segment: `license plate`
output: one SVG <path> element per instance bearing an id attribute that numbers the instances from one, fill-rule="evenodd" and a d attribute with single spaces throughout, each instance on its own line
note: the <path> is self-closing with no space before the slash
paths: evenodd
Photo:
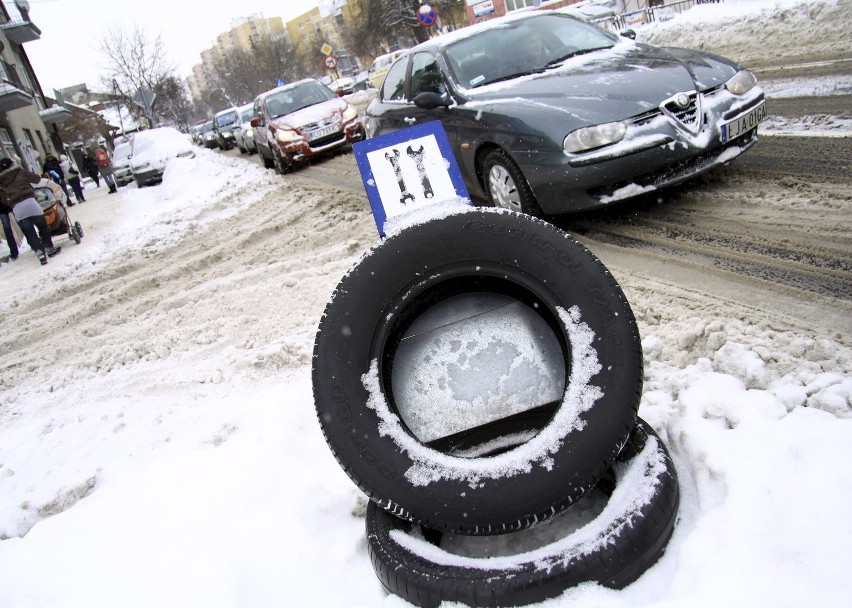
<path id="1" fill-rule="evenodd" d="M 330 135 L 339 131 L 339 128 L 337 124 L 319 129 L 308 133 L 308 140 L 311 141 Z"/>
<path id="2" fill-rule="evenodd" d="M 766 106 L 765 102 L 756 108 L 736 119 L 727 123 L 721 125 L 721 139 L 725 143 L 736 138 L 757 126 L 760 122 L 766 118 Z"/>

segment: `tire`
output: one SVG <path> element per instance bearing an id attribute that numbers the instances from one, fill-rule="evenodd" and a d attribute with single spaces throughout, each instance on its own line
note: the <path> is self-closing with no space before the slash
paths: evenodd
<path id="1" fill-rule="evenodd" d="M 642 388 L 642 352 L 635 320 L 622 291 L 603 265 L 582 245 L 554 226 L 530 216 L 492 209 L 460 207 L 457 214 L 407 227 L 374 248 L 342 278 L 326 308 L 315 339 L 312 374 L 317 415 L 325 438 L 343 469 L 367 495 L 390 511 L 424 526 L 441 530 L 482 535 L 521 529 L 551 516 L 582 497 L 605 473 L 633 428 Z M 452 297 L 484 292 L 516 300 L 554 334 L 564 373 L 559 395 L 551 404 L 476 429 L 450 438 L 451 442 L 419 440 L 404 421 L 391 384 L 396 356 L 407 331 L 422 313 Z M 518 445 L 472 457 L 459 456 L 457 451 L 501 439 L 521 426 L 535 436 Z"/>
<path id="2" fill-rule="evenodd" d="M 74 225 L 76 231 L 81 239 L 84 235 L 84 231 L 81 224 L 79 222 L 75 222 Z"/>
<path id="3" fill-rule="evenodd" d="M 500 537 L 486 537 L 472 551 L 470 541 L 454 544 L 468 547 L 465 551 L 440 547 L 453 546 L 454 539 L 432 534 L 388 513 L 373 503 L 368 504 L 366 519 L 368 550 L 376 574 L 387 591 L 421 607 L 435 608 L 443 602 L 458 602 L 471 606 L 514 606 L 532 604 L 556 597 L 565 590 L 583 583 L 594 582 L 610 588 L 621 589 L 635 581 L 661 557 L 673 532 L 679 501 L 679 489 L 673 464 L 661 440 L 645 422 L 640 419 L 618 464 L 618 482 L 612 470 L 596 491 L 598 506 L 589 500 L 577 505 L 579 513 L 566 512 L 561 521 L 545 522 L 534 529 Z M 589 508 L 598 515 L 592 520 L 579 507 Z"/>
<path id="4" fill-rule="evenodd" d="M 264 168 L 269 169 L 273 169 L 274 167 L 274 162 L 271 158 L 267 158 L 262 152 L 260 155 L 262 159 Z"/>
<path id="5" fill-rule="evenodd" d="M 274 167 L 275 171 L 281 175 L 285 175 L 291 172 L 292 168 L 291 165 L 287 164 L 279 153 L 273 151 L 272 153 L 274 158 Z"/>
<path id="6" fill-rule="evenodd" d="M 536 200 L 528 183 L 521 170 L 503 149 L 495 149 L 488 153 L 483 162 L 483 173 L 485 181 L 485 188 L 489 201 L 492 206 L 541 217 L 544 215 Z"/>
<path id="7" fill-rule="evenodd" d="M 81 236 L 77 230 L 76 226 L 72 225 L 69 230 L 69 235 L 73 241 L 78 245 L 81 241 Z"/>

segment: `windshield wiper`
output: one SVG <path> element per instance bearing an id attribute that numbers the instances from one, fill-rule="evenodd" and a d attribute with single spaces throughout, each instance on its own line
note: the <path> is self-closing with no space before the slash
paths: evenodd
<path id="1" fill-rule="evenodd" d="M 611 46 L 603 46 L 601 47 L 595 47 L 588 49 L 584 49 L 573 51 L 565 55 L 559 57 L 547 63 L 545 67 L 550 68 L 571 58 L 577 56 L 590 53 L 595 51 L 600 50 L 612 48 Z"/>

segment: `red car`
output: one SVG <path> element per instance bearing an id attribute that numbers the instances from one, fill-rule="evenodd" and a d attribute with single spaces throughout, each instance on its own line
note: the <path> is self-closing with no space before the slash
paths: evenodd
<path id="1" fill-rule="evenodd" d="M 274 167 L 280 173 L 287 173 L 296 165 L 322 153 L 331 151 L 365 138 L 365 129 L 357 111 L 347 102 L 316 80 L 306 79 L 276 88 L 259 95 L 254 102 L 254 116 L 251 121 L 257 150 L 267 168 Z"/>

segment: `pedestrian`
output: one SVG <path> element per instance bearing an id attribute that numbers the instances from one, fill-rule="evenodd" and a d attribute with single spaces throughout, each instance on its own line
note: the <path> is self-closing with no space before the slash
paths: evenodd
<path id="1" fill-rule="evenodd" d="M 17 238 L 12 228 L 10 215 L 12 211 L 11 207 L 6 203 L 5 198 L 0 193 L 0 221 L 2 223 L 6 242 L 9 248 L 11 260 L 17 260 L 19 253 Z"/>
<path id="2" fill-rule="evenodd" d="M 78 203 L 85 202 L 82 185 L 80 179 L 80 173 L 74 165 L 74 163 L 65 155 L 60 155 L 60 164 L 66 176 L 68 184 L 70 185 L 74 193 Z M 71 204 L 69 200 L 69 207 Z"/>
<path id="3" fill-rule="evenodd" d="M 42 208 L 36 200 L 33 185 L 38 183 L 42 178 L 37 174 L 29 171 L 16 164 L 9 158 L 1 158 L 0 163 L 0 199 L 10 208 L 30 247 L 36 254 L 41 264 L 47 264 L 47 258 L 60 252 L 62 247 L 54 247 L 49 229 L 45 220 Z"/>
<path id="4" fill-rule="evenodd" d="M 43 173 L 39 182 L 35 186 L 40 188 L 45 187 L 49 188 L 53 193 L 55 198 L 62 204 L 68 206 L 73 206 L 70 200 L 50 173 Z"/>
<path id="5" fill-rule="evenodd" d="M 98 171 L 103 178 L 109 189 L 109 193 L 115 193 L 117 190 L 116 183 L 113 174 L 113 168 L 109 154 L 103 145 L 100 145 L 95 151 L 97 162 Z"/>
<path id="6" fill-rule="evenodd" d="M 84 152 L 83 161 L 83 168 L 87 175 L 96 183 L 96 187 L 99 188 L 100 184 L 99 182 L 100 178 L 97 163 L 94 157 L 88 152 Z"/>
<path id="7" fill-rule="evenodd" d="M 52 154 L 47 154 L 45 161 L 42 167 L 44 172 L 51 173 L 51 178 L 59 184 L 68 199 L 70 200 L 68 193 L 65 174 L 59 160 Z"/>

